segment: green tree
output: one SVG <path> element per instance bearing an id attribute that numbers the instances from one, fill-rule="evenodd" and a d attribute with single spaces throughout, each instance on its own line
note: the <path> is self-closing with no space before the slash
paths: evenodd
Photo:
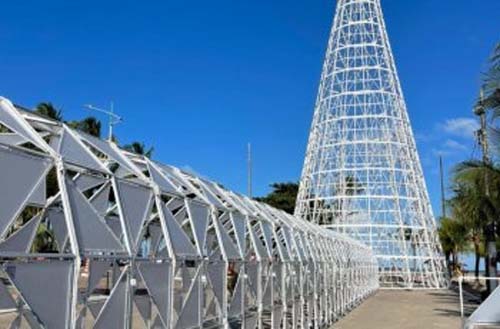
<path id="1" fill-rule="evenodd" d="M 101 136 L 101 122 L 97 119 L 94 117 L 90 116 L 78 121 L 73 121 L 67 122 L 68 126 L 74 129 L 76 129 L 98 138 L 102 137 Z"/>
<path id="2" fill-rule="evenodd" d="M 54 120 L 61 121 L 63 120 L 62 112 L 61 110 L 56 108 L 52 103 L 48 102 L 42 102 L 37 105 L 34 112 L 41 115 Z"/>
<path id="3" fill-rule="evenodd" d="M 487 217 L 483 209 L 488 201 L 484 199 L 485 197 L 483 180 L 467 174 L 467 169 L 472 165 L 470 162 L 457 166 L 456 171 L 454 189 L 454 196 L 448 201 L 448 205 L 451 209 L 452 217 L 463 223 L 469 231 L 469 238 L 474 248 L 475 260 L 475 265 L 474 269 L 476 278 L 479 276 L 480 259 L 483 255 L 484 247 L 483 229 L 488 222 Z"/>
<path id="4" fill-rule="evenodd" d="M 57 248 L 53 232 L 47 227 L 46 223 L 41 223 L 37 229 L 36 235 L 32 246 L 33 252 L 42 253 L 50 253 L 57 252 Z"/>
<path id="5" fill-rule="evenodd" d="M 442 218 L 440 222 L 440 226 L 438 230 L 440 240 L 447 260 L 449 261 L 450 257 L 452 258 L 451 263 L 450 271 L 451 273 L 451 268 L 456 269 L 458 266 L 458 256 L 460 252 L 466 250 L 468 243 L 468 230 L 466 226 L 461 222 L 451 218 Z"/>
<path id="6" fill-rule="evenodd" d="M 154 147 L 151 147 L 147 149 L 144 143 L 138 142 L 133 142 L 122 147 L 124 148 L 124 149 L 130 152 L 150 158 L 151 158 L 154 151 Z"/>
<path id="7" fill-rule="evenodd" d="M 457 217 L 462 217 L 468 228 L 472 231 L 476 257 L 479 255 L 481 250 L 481 245 L 491 240 L 495 241 L 495 232 L 491 232 L 491 227 L 495 225 L 498 227 L 500 216 L 500 168 L 492 164 L 475 160 L 460 163 L 455 169 L 454 174 L 454 181 L 461 187 L 456 192 L 454 204 L 455 212 Z M 493 275 L 489 270 L 487 265 L 485 269 L 487 275 Z M 485 261 L 485 265 L 490 260 L 486 254 Z M 488 194 L 484 193 L 488 189 Z M 475 263 L 478 264 L 477 258 Z"/>
<path id="8" fill-rule="evenodd" d="M 460 199 L 457 208 L 460 215 L 464 212 L 463 208 L 469 208 L 468 210 L 474 213 L 471 209 L 476 211 L 475 216 L 467 221 L 468 228 L 476 230 L 474 239 L 477 240 L 475 246 L 476 257 L 480 250 L 478 247 L 479 235 L 484 239 L 485 245 L 495 241 L 500 232 L 495 232 L 495 225 L 499 231 L 500 213 L 500 167 L 496 165 L 495 161 L 479 161 L 475 160 L 461 163 L 455 170 L 455 177 L 454 181 L 464 185 L 475 186 L 477 194 L 469 191 L 464 195 L 459 195 Z M 496 47 L 490 60 L 490 66 L 484 77 L 481 89 L 484 93 L 475 109 L 476 114 L 480 114 L 485 113 L 488 119 L 489 125 L 489 140 L 494 147 L 493 151 L 498 159 L 500 148 L 500 137 L 498 123 L 498 119 L 500 116 L 500 43 Z M 497 259 L 492 259 L 487 255 L 485 264 L 493 261 L 496 265 Z M 489 266 L 486 266 L 486 276 L 495 276 L 497 273 L 489 273 Z"/>
<path id="9" fill-rule="evenodd" d="M 282 183 L 274 183 L 270 185 L 272 190 L 267 196 L 254 198 L 258 201 L 266 203 L 276 208 L 281 209 L 290 214 L 293 214 L 294 210 L 299 187 L 299 184 L 294 182 L 286 182 Z"/>
<path id="10" fill-rule="evenodd" d="M 355 177 L 349 175 L 344 177 L 343 182 L 341 182 L 337 188 L 337 191 L 334 191 L 334 195 L 343 194 L 348 197 L 354 196 L 359 194 L 363 192 L 365 188 L 361 182 Z M 357 212 L 352 212 L 350 208 L 350 202 L 342 199 L 338 200 L 338 201 L 338 205 L 335 205 L 331 208 L 335 209 L 339 209 L 340 213 L 347 212 L 346 216 L 352 216 Z"/>
<path id="11" fill-rule="evenodd" d="M 333 223 L 335 219 L 345 216 L 346 217 L 351 217 L 356 215 L 359 211 L 357 210 L 353 210 L 351 204 L 352 200 L 343 198 L 335 198 L 337 199 L 323 200 L 317 200 L 314 208 L 327 210 L 321 216 L 318 223 L 321 225 L 328 225 Z M 343 195 L 349 197 L 357 195 L 363 192 L 365 188 L 358 178 L 348 175 L 343 177 L 339 177 L 337 182 L 331 191 L 332 196 L 339 195 Z"/>
<path id="12" fill-rule="evenodd" d="M 496 46 L 490 59 L 490 66 L 483 79 L 482 89 L 483 89 L 485 97 L 483 101 L 485 106 L 490 110 L 495 118 L 499 118 L 497 117 L 500 116 L 500 42 Z"/>

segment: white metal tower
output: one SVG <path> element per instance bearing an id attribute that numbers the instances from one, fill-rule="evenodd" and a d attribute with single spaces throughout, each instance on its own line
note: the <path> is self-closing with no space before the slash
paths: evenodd
<path id="1" fill-rule="evenodd" d="M 437 288 L 446 285 L 445 267 L 434 219 L 413 135 L 387 35 L 379 0 L 338 0 L 335 17 L 328 44 L 307 149 L 295 214 L 315 223 L 326 225 L 335 230 L 352 236 L 371 246 L 378 259 L 382 287 L 403 288 Z"/>

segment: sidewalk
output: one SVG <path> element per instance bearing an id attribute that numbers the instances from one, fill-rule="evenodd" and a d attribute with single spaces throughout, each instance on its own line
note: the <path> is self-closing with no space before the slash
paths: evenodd
<path id="1" fill-rule="evenodd" d="M 432 329 L 450 329 L 461 328 L 459 301 L 458 293 L 450 290 L 412 291 L 387 290 L 381 290 L 333 326 L 336 329 Z M 466 312 L 471 312 L 476 306 L 470 304 L 466 304 Z"/>

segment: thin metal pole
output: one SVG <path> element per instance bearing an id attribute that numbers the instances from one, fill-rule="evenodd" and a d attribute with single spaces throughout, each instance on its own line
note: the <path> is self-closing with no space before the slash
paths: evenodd
<path id="1" fill-rule="evenodd" d="M 463 319 L 464 315 L 464 310 L 463 293 L 463 288 L 462 286 L 463 278 L 461 275 L 458 279 L 459 287 L 460 301 L 460 305 L 461 319 Z"/>
<path id="2" fill-rule="evenodd" d="M 248 143 L 247 148 L 247 194 L 250 199 L 252 196 L 252 160 L 251 147 L 251 143 Z"/>
<path id="3" fill-rule="evenodd" d="M 113 136 L 113 127 L 114 123 L 113 120 L 113 116 L 111 115 L 109 117 L 109 136 L 108 138 L 111 143 Z M 111 101 L 110 106 L 110 110 L 111 114 L 115 114 L 114 113 L 114 106 L 113 101 Z"/>
<path id="4" fill-rule="evenodd" d="M 441 194 L 441 201 L 442 213 L 442 217 L 445 218 L 446 216 L 445 196 L 444 183 L 443 164 L 443 160 L 441 155 L 439 156 L 440 174 Z"/>

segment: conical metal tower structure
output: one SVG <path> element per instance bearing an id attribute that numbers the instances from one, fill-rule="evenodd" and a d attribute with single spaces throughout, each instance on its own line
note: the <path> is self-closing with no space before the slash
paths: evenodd
<path id="1" fill-rule="evenodd" d="M 371 246 L 378 260 L 382 287 L 403 288 L 438 288 L 446 285 L 445 266 L 425 182 L 387 34 L 379 0 L 338 0 L 335 17 L 328 44 L 310 133 L 295 214 L 316 223 L 325 225 L 336 231 L 347 234 Z"/>

